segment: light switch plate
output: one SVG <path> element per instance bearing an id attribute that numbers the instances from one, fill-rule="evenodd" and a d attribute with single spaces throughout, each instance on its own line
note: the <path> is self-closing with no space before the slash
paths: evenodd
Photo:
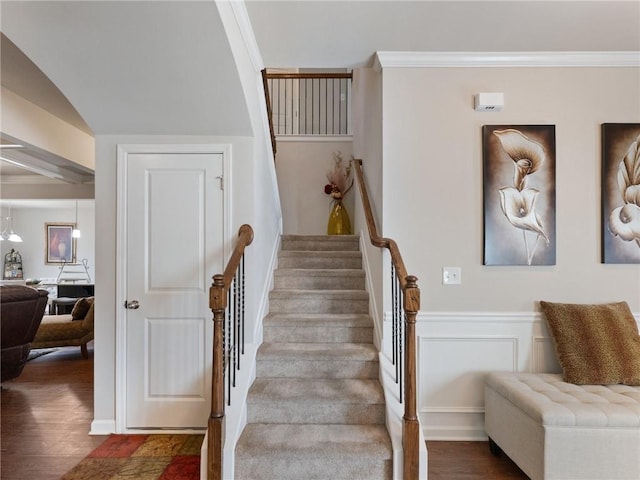
<path id="1" fill-rule="evenodd" d="M 461 267 L 443 267 L 442 272 L 442 279 L 443 285 L 457 285 L 461 284 Z"/>

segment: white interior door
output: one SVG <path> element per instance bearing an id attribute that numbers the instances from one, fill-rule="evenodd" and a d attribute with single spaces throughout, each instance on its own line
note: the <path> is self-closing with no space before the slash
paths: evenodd
<path id="1" fill-rule="evenodd" d="M 208 293 L 212 275 L 223 270 L 223 194 L 222 189 L 223 153 L 129 153 L 126 162 L 126 195 L 125 288 L 127 306 L 124 320 L 126 367 L 126 429 L 178 428 L 184 429 L 205 427 L 210 410 L 212 343 L 212 316 L 208 304 Z"/>

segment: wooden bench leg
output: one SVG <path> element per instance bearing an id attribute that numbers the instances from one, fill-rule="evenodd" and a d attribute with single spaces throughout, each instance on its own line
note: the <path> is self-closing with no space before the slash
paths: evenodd
<path id="1" fill-rule="evenodd" d="M 85 343 L 80 346 L 82 356 L 85 360 L 89 358 L 88 355 L 87 344 Z"/>

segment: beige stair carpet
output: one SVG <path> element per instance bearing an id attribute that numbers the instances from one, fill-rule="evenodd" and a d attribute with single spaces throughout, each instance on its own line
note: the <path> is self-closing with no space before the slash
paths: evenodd
<path id="1" fill-rule="evenodd" d="M 392 478 L 392 448 L 385 424 L 384 395 L 378 379 L 378 354 L 373 345 L 373 327 L 368 308 L 368 300 L 358 236 L 295 236 L 283 236 L 278 269 L 274 274 L 274 289 L 270 295 L 270 311 L 264 322 L 264 342 L 257 353 L 257 377 L 248 394 L 248 422 L 236 447 L 235 480 L 361 480 L 386 480 Z"/>

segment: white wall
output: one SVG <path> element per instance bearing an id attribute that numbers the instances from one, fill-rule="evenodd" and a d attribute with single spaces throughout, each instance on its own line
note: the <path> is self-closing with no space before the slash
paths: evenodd
<path id="1" fill-rule="evenodd" d="M 342 140 L 336 137 L 325 138 L 313 137 L 278 137 L 276 164 L 277 178 L 282 207 L 283 223 L 283 233 L 288 234 L 313 235 L 326 235 L 330 209 L 332 205 L 330 197 L 324 193 L 324 187 L 328 182 L 326 175 L 334 166 L 333 154 L 340 151 L 345 167 L 351 158 L 352 152 L 352 137 Z M 355 189 L 348 193 L 344 202 L 353 227 L 354 197 Z"/>
<path id="2" fill-rule="evenodd" d="M 382 193 L 382 76 L 369 67 L 353 70 L 352 96 L 353 128 L 354 133 L 353 148 L 354 157 L 363 161 L 363 173 L 376 226 L 381 235 Z M 389 255 L 371 244 L 361 199 L 357 198 L 354 203 L 354 232 L 360 234 L 364 261 L 366 265 L 368 288 L 370 295 L 370 312 L 376 325 L 377 341 L 382 338 L 384 308 L 382 302 L 383 282 L 383 262 L 389 262 Z M 361 196 L 357 188 L 353 195 Z"/>
<path id="3" fill-rule="evenodd" d="M 27 200 L 21 200 L 19 209 L 12 205 L 13 228 L 23 239 L 23 243 L 15 243 L 4 241 L 0 244 L 3 260 L 5 254 L 13 247 L 22 255 L 24 278 L 38 279 L 49 278 L 56 278 L 59 273 L 59 266 L 45 264 L 45 223 L 75 223 L 75 200 L 56 200 L 31 202 Z M 78 224 L 82 235 L 76 242 L 77 250 L 76 258 L 79 263 L 86 258 L 89 266 L 89 272 L 93 281 L 95 274 L 94 223 L 94 200 L 78 200 Z M 5 224 L 4 217 L 8 216 L 8 209 L 3 206 L 1 215 L 3 219 L 3 229 Z"/>
<path id="4" fill-rule="evenodd" d="M 475 439 L 483 438 L 483 373 L 492 370 L 521 371 L 552 371 L 557 368 L 543 319 L 538 312 L 538 300 L 590 303 L 626 300 L 634 312 L 640 312 L 640 265 L 606 265 L 601 263 L 600 177 L 601 173 L 600 124 L 607 122 L 640 122 L 640 68 L 573 67 L 501 68 L 462 67 L 440 68 L 386 68 L 380 73 L 383 91 L 382 233 L 398 241 L 410 274 L 418 275 L 423 304 L 418 319 L 419 410 L 426 438 Z M 485 125 L 551 124 L 556 126 L 557 265 L 543 267 L 483 267 L 482 146 L 481 127 Z M 473 108 L 473 94 L 490 91 L 504 92 L 506 105 L 502 112 L 476 112 Z M 442 286 L 442 269 L 445 265 L 462 267 L 462 285 Z M 390 311 L 388 299 L 383 310 Z"/>

